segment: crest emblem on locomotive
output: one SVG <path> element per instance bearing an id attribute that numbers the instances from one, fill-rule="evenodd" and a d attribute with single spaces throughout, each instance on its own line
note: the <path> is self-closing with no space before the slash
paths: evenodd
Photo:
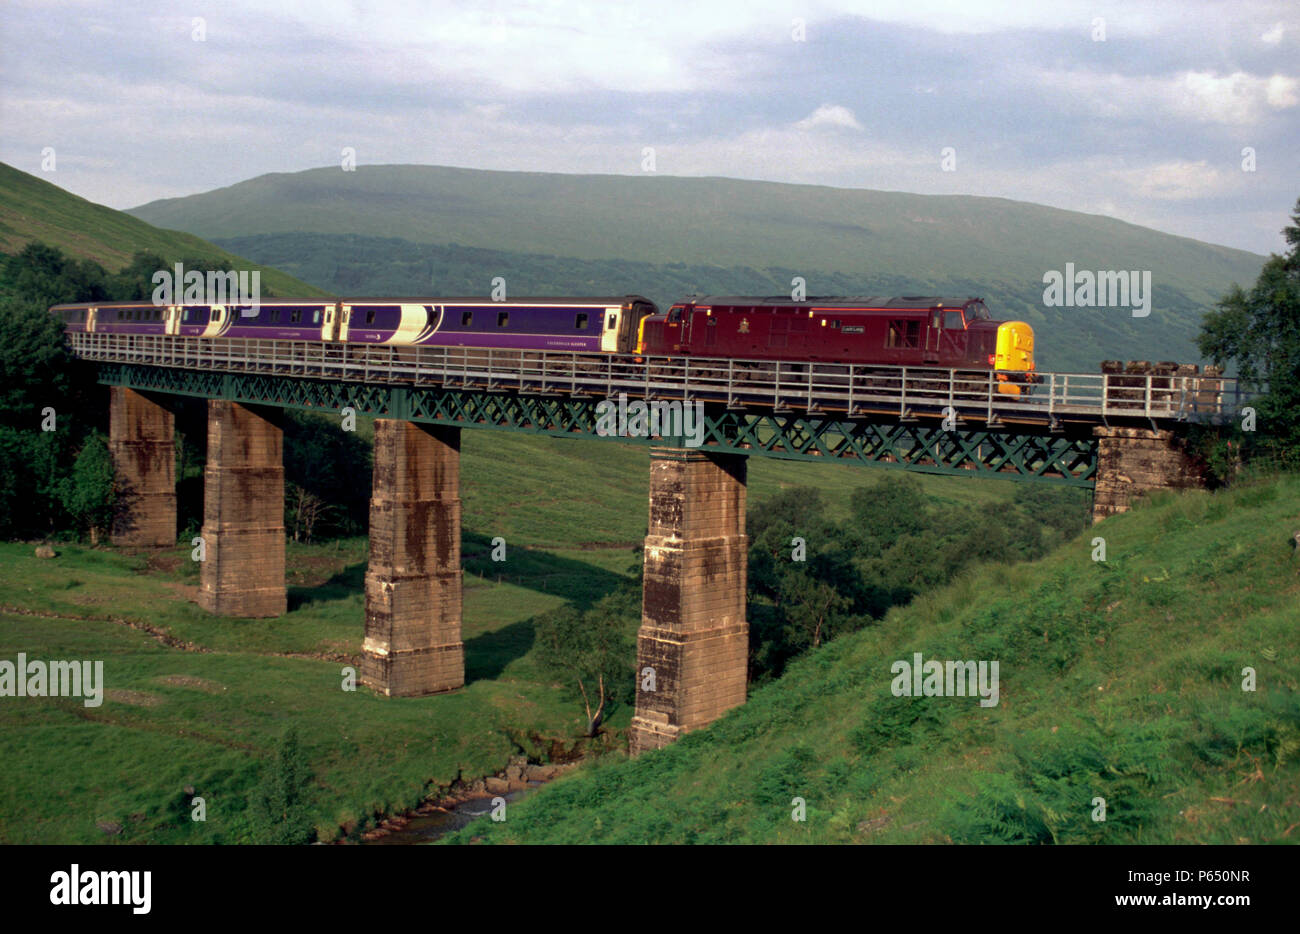
<path id="1" fill-rule="evenodd" d="M 738 328 L 738 333 L 749 333 L 749 324 L 747 318 L 742 318 Z"/>

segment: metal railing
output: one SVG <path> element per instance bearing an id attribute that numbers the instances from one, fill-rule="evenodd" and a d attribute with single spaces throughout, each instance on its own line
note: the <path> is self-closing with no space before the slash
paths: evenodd
<path id="1" fill-rule="evenodd" d="M 734 409 L 765 408 L 778 412 L 835 413 L 855 417 L 877 414 L 904 418 L 943 415 L 949 407 L 958 417 L 1043 423 L 1116 417 L 1184 421 L 1212 421 L 1232 417 L 1250 398 L 1233 379 L 1195 375 L 1044 373 L 1030 391 L 1007 392 L 1016 385 L 991 372 L 904 366 L 870 366 L 811 362 L 623 356 L 565 351 L 531 351 L 230 338 L 74 333 L 68 335 L 75 355 L 90 361 L 370 383 L 385 383 L 539 395 L 562 394 L 593 397 L 717 402 Z"/>

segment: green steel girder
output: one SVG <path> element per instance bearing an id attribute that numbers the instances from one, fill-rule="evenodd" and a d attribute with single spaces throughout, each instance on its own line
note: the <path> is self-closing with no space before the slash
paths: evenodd
<path id="1" fill-rule="evenodd" d="M 996 476 L 1080 487 L 1093 487 L 1097 467 L 1097 445 L 1091 437 L 1071 437 L 1022 429 L 960 428 L 946 432 L 938 422 L 914 423 L 729 410 L 713 405 L 704 408 L 703 450 L 787 459 L 868 464 L 923 472 L 967 476 Z M 101 362 L 99 382 L 147 391 L 322 412 L 338 412 L 350 406 L 360 415 L 446 425 L 645 444 L 686 444 L 682 438 L 607 437 L 596 433 L 598 399 L 563 396 L 526 396 L 455 388 L 376 385 L 257 374 L 225 373 Z"/>

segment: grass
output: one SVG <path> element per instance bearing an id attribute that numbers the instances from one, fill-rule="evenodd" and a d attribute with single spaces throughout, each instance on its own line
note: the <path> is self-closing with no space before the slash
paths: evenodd
<path id="1" fill-rule="evenodd" d="M 72 699 L 0 698 L 0 753 L 11 766 L 0 778 L 0 841 L 12 843 L 237 842 L 252 840 L 247 798 L 288 725 L 295 724 L 314 773 L 311 805 L 321 838 L 360 832 L 382 815 L 411 806 L 455 779 L 496 773 L 520 750 L 544 758 L 554 739 L 567 749 L 580 742 L 582 707 L 534 663 L 532 616 L 568 602 L 586 606 L 626 580 L 647 527 L 648 453 L 641 447 L 465 431 L 462 454 L 464 605 L 467 687 L 430 699 L 397 699 L 341 690 L 343 667 L 360 657 L 364 611 L 365 539 L 286 547 L 290 612 L 276 620 L 215 619 L 194 605 L 199 573 L 186 544 L 146 555 L 61 543 L 55 560 L 37 559 L 31 544 L 0 544 L 0 658 L 103 659 L 109 695 L 98 709 Z M 750 471 L 751 502 L 791 485 L 817 485 L 837 510 L 850 490 L 875 478 L 860 468 L 754 459 Z M 940 500 L 994 502 L 1016 492 L 1011 482 L 922 477 L 927 489 Z M 192 823 L 182 790 L 189 784 L 205 797 L 209 819 Z M 627 728 L 631 711 L 615 709 L 606 725 L 615 732 Z M 491 540 L 506 538 L 507 562 L 491 561 Z M 123 831 L 107 837 L 100 824 Z"/>
<path id="2" fill-rule="evenodd" d="M 17 253 L 30 241 L 39 240 L 77 258 L 94 260 L 112 274 L 128 264 L 136 252 L 151 251 L 172 262 L 193 259 L 228 260 L 235 269 L 259 270 L 262 284 L 279 296 L 326 296 L 326 292 L 275 269 L 253 263 L 193 235 L 171 230 L 162 230 L 129 215 L 75 196 L 53 184 L 0 162 L 0 253 Z"/>
<path id="3" fill-rule="evenodd" d="M 504 824 L 479 821 L 450 839 L 523 843 L 939 843 L 1294 843 L 1300 833 L 1300 557 L 1289 543 L 1300 525 L 1300 477 L 1287 476 L 1214 494 L 1156 495 L 1145 507 L 1105 521 L 1035 564 L 976 568 L 948 586 L 891 612 L 879 625 L 836 641 L 795 661 L 781 680 L 754 691 L 745 705 L 667 748 L 638 758 L 605 757 L 516 804 Z M 1001 698 L 997 707 L 981 708 L 973 697 L 894 697 L 890 664 L 916 652 L 928 659 L 999 660 Z M 1095 536 L 1106 539 L 1107 561 L 1090 560 Z M 806 821 L 791 820 L 796 797 L 806 802 Z M 1256 691 L 1242 690 L 1245 668 L 1255 671 Z M 1094 820 L 1099 798 L 1105 800 L 1105 820 Z"/>

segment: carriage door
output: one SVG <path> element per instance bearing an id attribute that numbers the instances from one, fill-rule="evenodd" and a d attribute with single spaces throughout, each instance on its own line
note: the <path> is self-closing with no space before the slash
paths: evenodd
<path id="1" fill-rule="evenodd" d="M 164 323 L 165 321 L 164 333 L 168 335 L 179 335 L 180 331 L 181 307 L 174 305 L 168 305 L 164 312 Z"/>
<path id="2" fill-rule="evenodd" d="M 347 304 L 341 304 L 339 307 L 340 320 L 337 321 L 337 339 L 343 341 L 347 341 L 348 339 L 350 320 L 352 312 L 352 306 Z"/>
<path id="3" fill-rule="evenodd" d="M 607 353 L 616 353 L 620 352 L 619 341 L 619 330 L 620 308 L 605 308 L 604 317 L 604 325 L 601 338 L 601 351 Z"/>
<path id="4" fill-rule="evenodd" d="M 96 325 L 98 308 L 91 307 L 87 312 L 86 325 L 86 331 L 92 333 L 96 330 Z"/>
<path id="5" fill-rule="evenodd" d="M 321 335 L 321 341 L 330 341 L 337 340 L 338 309 L 338 304 L 326 305 Z"/>

